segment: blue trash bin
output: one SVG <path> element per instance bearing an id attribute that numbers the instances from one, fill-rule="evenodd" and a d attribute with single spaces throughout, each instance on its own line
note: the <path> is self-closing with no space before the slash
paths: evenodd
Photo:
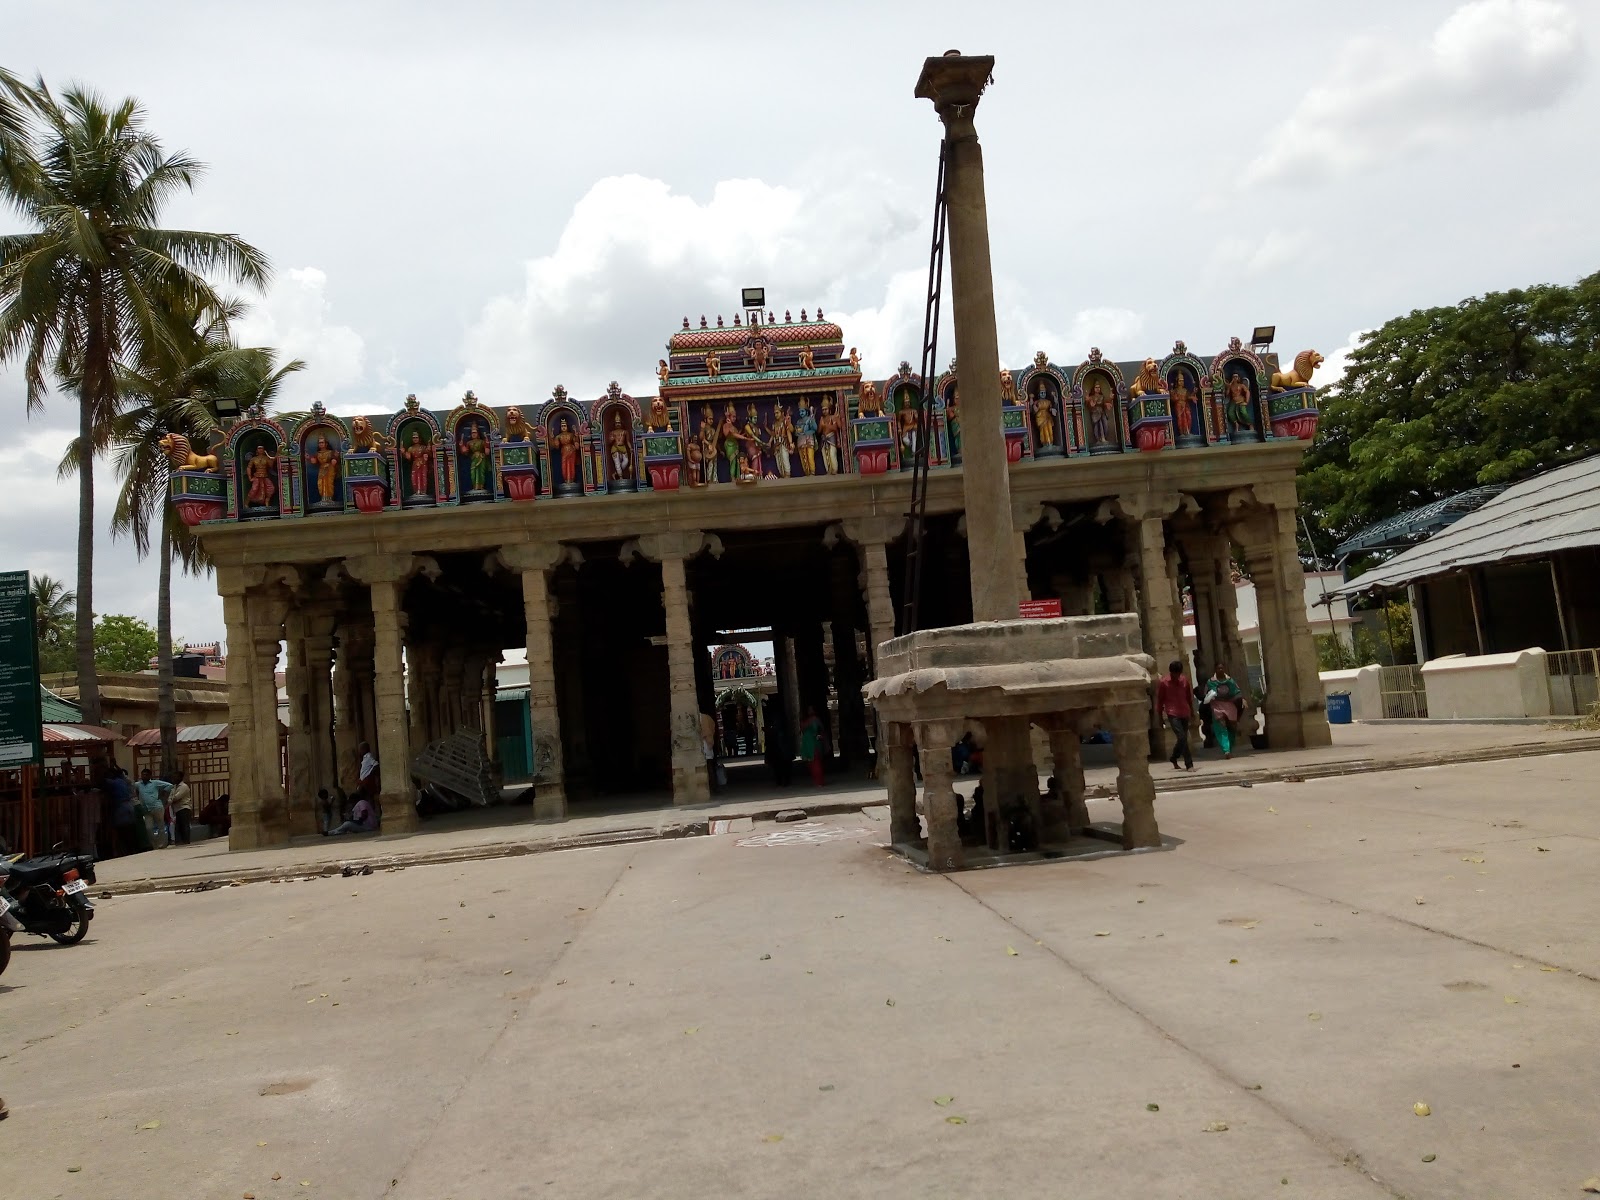
<path id="1" fill-rule="evenodd" d="M 1326 695 L 1326 709 L 1327 719 L 1330 724 L 1348 724 L 1352 722 L 1352 707 L 1349 692 L 1336 692 Z"/>

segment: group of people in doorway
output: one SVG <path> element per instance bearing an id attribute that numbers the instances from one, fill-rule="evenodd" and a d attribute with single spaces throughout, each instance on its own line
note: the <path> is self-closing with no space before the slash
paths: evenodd
<path id="1" fill-rule="evenodd" d="M 820 788 L 826 785 L 825 765 L 832 756 L 832 741 L 828 727 L 814 707 L 806 707 L 804 721 L 799 729 L 798 757 L 814 786 Z M 787 787 L 791 781 L 796 751 L 780 716 L 769 713 L 764 729 L 764 760 L 777 787 Z M 717 730 L 715 717 L 703 711 L 700 715 L 700 736 L 702 753 L 706 761 L 709 787 L 714 794 L 728 785 L 727 772 L 717 755 Z"/>
<path id="2" fill-rule="evenodd" d="M 182 770 L 173 771 L 171 779 L 154 777 L 148 768 L 141 770 L 138 781 L 131 781 L 123 768 L 112 763 L 106 768 L 102 790 L 106 798 L 117 854 L 128 854 L 180 844 L 187 845 L 191 840 L 192 795 Z"/>
<path id="3" fill-rule="evenodd" d="M 1198 714 L 1201 718 L 1201 730 L 1205 745 L 1215 744 L 1225 759 L 1231 758 L 1245 704 L 1245 692 L 1228 672 L 1225 664 L 1218 663 L 1212 675 L 1198 686 L 1192 687 L 1180 661 L 1173 661 L 1157 686 L 1156 705 L 1158 714 L 1175 735 L 1175 744 L 1169 760 L 1174 769 L 1194 770 L 1193 752 L 1190 743 L 1190 729 Z"/>

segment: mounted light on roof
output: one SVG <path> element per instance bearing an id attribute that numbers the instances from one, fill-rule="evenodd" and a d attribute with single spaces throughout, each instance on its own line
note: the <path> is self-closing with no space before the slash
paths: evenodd
<path id="1" fill-rule="evenodd" d="M 759 308 L 764 309 L 766 305 L 764 288 L 758 287 L 747 287 L 742 289 L 742 307 L 746 309 Z"/>
<path id="2" fill-rule="evenodd" d="M 219 397 L 214 400 L 214 406 L 218 419 L 224 421 L 237 419 L 240 414 L 240 404 L 235 398 Z"/>
<path id="3" fill-rule="evenodd" d="M 1251 340 L 1252 348 L 1259 353 L 1270 347 L 1275 338 L 1275 326 L 1257 326 L 1253 331 Z"/>

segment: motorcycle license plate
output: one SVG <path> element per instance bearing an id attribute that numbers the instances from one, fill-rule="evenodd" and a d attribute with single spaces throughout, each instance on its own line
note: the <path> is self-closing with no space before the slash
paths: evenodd
<path id="1" fill-rule="evenodd" d="M 80 879 L 68 882 L 64 885 L 62 890 L 67 894 L 77 894 L 86 890 L 88 886 L 86 882 Z"/>
<path id="2" fill-rule="evenodd" d="M 10 911 L 11 908 L 15 907 L 15 902 L 8 896 L 0 892 L 0 914 Z"/>

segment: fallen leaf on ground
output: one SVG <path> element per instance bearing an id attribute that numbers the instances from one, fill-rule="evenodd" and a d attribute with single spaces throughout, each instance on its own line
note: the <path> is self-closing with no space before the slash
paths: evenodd
<path id="1" fill-rule="evenodd" d="M 768 953 L 763 953 L 760 957 L 760 961 L 765 961 L 770 960 L 772 956 Z"/>
<path id="2" fill-rule="evenodd" d="M 1220 1121 L 1209 1122 L 1204 1128 L 1202 1132 L 1224 1132 L 1228 1131 L 1229 1127 L 1226 1122 Z"/>
<path id="3" fill-rule="evenodd" d="M 69 1166 L 66 1170 L 70 1173 L 76 1173 L 81 1172 L 82 1168 L 81 1166 Z"/>
<path id="4" fill-rule="evenodd" d="M 938 1106 L 946 1107 L 953 1103 L 955 1096 L 940 1096 L 934 1098 L 933 1102 Z"/>
<path id="5" fill-rule="evenodd" d="M 1600 1177 L 1591 1177 L 1585 1180 L 1581 1186 L 1582 1190 L 1587 1193 L 1600 1193 Z"/>
<path id="6" fill-rule="evenodd" d="M 1520 1003 L 1519 998 L 1508 995 L 1504 997 L 1505 1003 L 1509 1005 L 1515 1005 Z"/>
<path id="7" fill-rule="evenodd" d="M 966 1118 L 959 1116 L 952 1115 L 945 1118 L 946 1123 L 954 1125 L 963 1125 L 967 1123 Z"/>
<path id="8" fill-rule="evenodd" d="M 282 1176 L 281 1173 L 275 1173 L 270 1177 L 275 1181 L 281 1180 Z"/>
<path id="9" fill-rule="evenodd" d="M 1413 898 L 1416 905 L 1423 905 L 1425 902 L 1424 897 L 1418 896 Z"/>
<path id="10" fill-rule="evenodd" d="M 258 1148 L 266 1147 L 268 1143 L 263 1141 L 257 1143 Z"/>
<path id="11" fill-rule="evenodd" d="M 1560 968 L 1551 966 L 1545 966 L 1540 968 L 1540 971 L 1547 973 L 1559 972 Z"/>
<path id="12" fill-rule="evenodd" d="M 1017 956 L 1018 952 L 1012 947 L 1008 945 L 1006 948 L 1006 952 L 1008 956 Z"/>
<path id="13" fill-rule="evenodd" d="M 1153 1102 L 1145 1104 L 1146 1110 L 1150 1112 L 1159 1112 L 1159 1105 Z"/>
<path id="14" fill-rule="evenodd" d="M 826 1092 L 835 1090 L 835 1085 L 831 1084 L 823 1084 L 825 1085 L 820 1085 L 818 1090 Z"/>
<path id="15" fill-rule="evenodd" d="M 896 1002 L 893 998 L 888 998 L 885 1002 L 886 1006 L 890 1007 L 894 1007 Z"/>
<path id="16" fill-rule="evenodd" d="M 1426 1117 L 1431 1115 L 1431 1108 L 1429 1104 L 1420 1101 L 1413 1104 L 1413 1110 L 1414 1114 L 1420 1117 Z"/>
<path id="17" fill-rule="evenodd" d="M 1258 1083 L 1251 1085 L 1245 1085 L 1245 1090 L 1258 1091 L 1262 1090 L 1262 1085 Z"/>
<path id="18" fill-rule="evenodd" d="M 692 1035 L 698 1033 L 698 1027 L 691 1027 L 684 1030 L 684 1035 Z"/>
<path id="19" fill-rule="evenodd" d="M 137 1126 L 139 1131 L 160 1129 L 161 1123 L 158 1119 Z"/>
<path id="20" fill-rule="evenodd" d="M 781 1142 L 783 1139 L 783 1135 L 781 1134 L 772 1134 L 766 1135 L 763 1139 L 764 1142 L 773 1143 Z"/>
<path id="21" fill-rule="evenodd" d="M 1535 850 L 1541 852 L 1549 852 L 1548 848 L 1543 846 L 1535 846 Z"/>
<path id="22" fill-rule="evenodd" d="M 1276 815 L 1277 811 L 1275 807 L 1269 806 L 1266 811 L 1270 814 Z"/>
<path id="23" fill-rule="evenodd" d="M 1436 1155 L 1432 1153 L 1428 1153 L 1421 1157 L 1421 1161 L 1425 1163 L 1430 1163 L 1436 1161 Z"/>
<path id="24" fill-rule="evenodd" d="M 1110 936 L 1110 931 L 1096 931 L 1094 934 L 1095 937 L 1106 937 Z"/>
<path id="25" fill-rule="evenodd" d="M 512 969 L 508 969 L 503 971 L 503 975 L 508 975 L 512 974 Z"/>
<path id="26" fill-rule="evenodd" d="M 1481 864 L 1485 862 L 1484 856 L 1471 855 L 1461 857 L 1461 861 L 1476 864 Z"/>
<path id="27" fill-rule="evenodd" d="M 1321 1012 L 1312 1012 L 1308 1014 L 1308 1019 L 1312 1021 L 1320 1021 L 1322 1017 Z"/>

